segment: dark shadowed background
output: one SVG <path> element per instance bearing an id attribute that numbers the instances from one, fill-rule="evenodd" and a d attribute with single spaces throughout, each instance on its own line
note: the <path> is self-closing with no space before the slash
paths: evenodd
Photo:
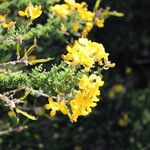
<path id="1" fill-rule="evenodd" d="M 102 4 L 104 7 L 109 6 L 113 9 L 124 13 L 124 17 L 119 18 L 115 17 L 112 17 L 106 20 L 104 28 L 100 29 L 94 28 L 89 36 L 91 40 L 102 43 L 106 49 L 106 51 L 110 53 L 110 60 L 116 63 L 116 67 L 106 72 L 104 72 L 105 84 L 102 89 L 101 100 L 96 108 L 95 107 L 93 113 L 86 117 L 80 117 L 77 123 L 71 123 L 67 117 L 59 116 L 50 120 L 44 117 L 39 118 L 38 122 L 31 121 L 28 123 L 29 129 L 24 130 L 20 133 L 14 133 L 0 137 L 0 149 L 5 150 L 33 150 L 37 149 L 52 150 L 116 150 L 149 150 L 150 148 L 150 87 L 150 37 L 149 39 L 150 31 L 148 31 L 150 19 L 149 15 L 150 1 L 148 0 L 132 0 L 128 1 L 120 0 L 105 0 Z M 88 2 L 92 9 L 93 4 L 92 0 Z"/>

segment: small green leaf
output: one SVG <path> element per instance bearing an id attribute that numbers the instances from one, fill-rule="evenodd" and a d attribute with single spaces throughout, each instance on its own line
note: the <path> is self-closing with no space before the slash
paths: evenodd
<path id="1" fill-rule="evenodd" d="M 21 114 L 25 116 L 29 119 L 33 120 L 37 120 L 37 118 L 35 116 L 31 115 L 24 111 L 17 108 L 16 107 L 16 112 Z"/>

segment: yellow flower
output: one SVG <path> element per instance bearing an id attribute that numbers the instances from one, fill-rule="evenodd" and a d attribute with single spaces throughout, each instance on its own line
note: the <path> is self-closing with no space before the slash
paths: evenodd
<path id="1" fill-rule="evenodd" d="M 53 116 L 55 116 L 57 111 L 61 111 L 63 114 L 67 114 L 68 112 L 68 110 L 65 102 L 64 101 L 56 102 L 53 101 L 52 98 L 50 98 L 48 99 L 49 103 L 45 105 L 45 109 L 50 110 L 51 109 L 50 115 Z"/>
<path id="2" fill-rule="evenodd" d="M 85 116 L 92 112 L 92 108 L 96 106 L 99 100 L 97 96 L 101 94 L 100 93 L 99 89 L 104 83 L 101 78 L 101 77 L 94 74 L 92 74 L 89 76 L 88 76 L 84 74 L 81 78 L 79 83 L 78 85 L 79 89 L 75 95 L 71 100 L 66 101 L 58 99 L 56 100 L 58 101 L 53 101 L 52 97 L 48 99 L 49 103 L 45 105 L 45 109 L 50 110 L 51 110 L 50 113 L 51 116 L 55 116 L 57 111 L 59 111 L 63 113 L 64 115 L 68 115 L 70 119 L 72 122 L 76 122 L 79 116 Z"/>
<path id="3" fill-rule="evenodd" d="M 126 127 L 128 125 L 129 119 L 128 114 L 126 113 L 122 113 L 122 116 L 118 121 L 119 126 L 124 127 Z"/>
<path id="4" fill-rule="evenodd" d="M 64 18 L 71 15 L 73 13 L 71 12 L 76 12 L 78 17 L 82 20 L 85 21 L 91 21 L 89 22 L 93 21 L 95 14 L 94 12 L 88 11 L 87 6 L 88 5 L 84 2 L 83 1 L 80 5 L 80 3 L 76 3 L 75 0 L 65 0 L 65 3 L 67 4 L 56 4 L 55 6 L 51 6 L 50 9 L 52 12 L 61 17 Z"/>
<path id="5" fill-rule="evenodd" d="M 36 4 L 36 6 L 32 8 L 29 12 L 29 14 L 31 18 L 31 20 L 33 20 L 37 18 L 42 14 L 41 7 L 42 6 L 37 6 Z"/>
<path id="6" fill-rule="evenodd" d="M 75 22 L 72 27 L 73 27 L 74 32 L 78 32 L 79 28 L 80 27 L 78 22 Z"/>
<path id="7" fill-rule="evenodd" d="M 102 19 L 96 18 L 95 21 L 95 25 L 96 23 L 97 27 L 101 28 L 104 27 L 104 19 Z"/>
<path id="8" fill-rule="evenodd" d="M 65 2 L 69 7 L 72 11 L 78 9 L 76 10 L 80 9 L 84 9 L 87 8 L 87 4 L 85 2 L 77 3 L 76 4 L 75 0 L 64 0 Z"/>
<path id="9" fill-rule="evenodd" d="M 56 111 L 59 110 L 59 104 L 58 103 L 53 101 L 52 98 L 50 98 L 48 99 L 49 103 L 50 104 L 46 104 L 45 107 L 47 110 L 52 109 L 50 113 L 51 116 L 55 116 L 56 115 Z"/>
<path id="10" fill-rule="evenodd" d="M 40 4 L 38 7 L 36 4 L 35 8 L 32 4 L 28 4 L 30 5 L 24 10 L 26 11 L 20 11 L 17 13 L 21 16 L 25 16 L 30 17 L 31 20 L 33 20 L 37 18 L 42 14 L 41 8 Z"/>
<path id="11" fill-rule="evenodd" d="M 77 10 L 79 18 L 80 18 L 84 21 L 87 21 L 92 22 L 94 18 L 95 14 L 94 12 L 88 11 L 88 10 L 84 8 L 81 8 Z"/>
<path id="12" fill-rule="evenodd" d="M 89 33 L 93 27 L 93 23 L 91 22 L 86 22 L 86 29 Z"/>
<path id="13" fill-rule="evenodd" d="M 68 110 L 65 102 L 63 100 L 61 103 L 60 101 L 59 109 L 62 113 L 66 115 L 68 112 Z"/>
<path id="14" fill-rule="evenodd" d="M 88 33 L 92 30 L 93 26 L 93 23 L 91 22 L 86 22 L 86 25 L 81 34 L 83 38 L 87 37 Z"/>
<path id="15" fill-rule="evenodd" d="M 56 4 L 55 6 L 51 6 L 50 9 L 52 12 L 61 17 L 64 18 L 70 15 L 71 15 L 71 10 L 70 10 L 68 5 L 66 4 L 61 4 L 63 5 Z"/>
<path id="16" fill-rule="evenodd" d="M 5 16 L 1 15 L 0 16 L 0 24 L 5 22 Z"/>
<path id="17" fill-rule="evenodd" d="M 104 58 L 104 69 L 106 69 L 115 67 L 115 63 L 110 63 L 112 62 L 108 61 L 108 57 Z"/>
<path id="18" fill-rule="evenodd" d="M 87 30 L 83 30 L 81 34 L 83 38 L 85 38 L 89 35 L 88 34 Z"/>
<path id="19" fill-rule="evenodd" d="M 27 11 L 20 11 L 18 12 L 19 16 L 27 16 L 28 15 Z"/>
<path id="20" fill-rule="evenodd" d="M 52 109 L 50 113 L 50 117 L 51 115 L 52 117 L 56 115 L 56 110 Z"/>
<path id="21" fill-rule="evenodd" d="M 92 112 L 92 110 L 91 108 L 96 106 L 97 105 L 96 101 L 97 102 L 100 100 L 96 96 L 100 94 L 99 89 L 99 87 L 103 85 L 104 82 L 102 81 L 100 77 L 95 75 L 96 74 L 93 74 L 88 77 L 87 75 L 83 75 L 81 79 L 80 78 L 79 86 L 80 90 L 75 96 L 75 98 L 70 101 L 71 111 L 72 112 L 69 116 L 71 120 L 71 121 L 76 122 L 78 117 L 81 116 L 85 116 Z"/>
<path id="22" fill-rule="evenodd" d="M 91 41 L 85 38 L 79 38 L 79 40 L 74 42 L 74 44 L 70 46 L 66 46 L 68 47 L 66 48 L 68 52 L 67 54 L 62 56 L 64 60 L 68 62 L 73 65 L 82 65 L 84 66 L 86 71 L 90 71 L 90 68 L 92 68 L 96 62 L 99 62 L 108 57 L 108 53 L 106 53 L 104 48 L 103 45 L 95 42 L 91 42 Z M 108 68 L 108 65 L 107 66 Z"/>
<path id="23" fill-rule="evenodd" d="M 15 23 L 12 21 L 8 23 L 3 23 L 2 26 L 4 28 L 9 28 L 10 29 L 15 27 Z"/>

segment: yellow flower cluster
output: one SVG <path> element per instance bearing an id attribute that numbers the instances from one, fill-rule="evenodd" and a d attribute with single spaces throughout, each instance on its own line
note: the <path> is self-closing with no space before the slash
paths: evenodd
<path id="1" fill-rule="evenodd" d="M 6 20 L 5 16 L 1 15 L 0 16 L 0 27 L 5 28 L 11 29 L 15 27 L 15 23 L 12 21 L 6 21 Z"/>
<path id="2" fill-rule="evenodd" d="M 82 33 L 81 33 L 83 38 L 87 37 L 88 33 L 93 29 L 93 23 L 91 22 L 86 22 L 85 28 L 83 29 Z"/>
<path id="3" fill-rule="evenodd" d="M 92 112 L 92 110 L 91 108 L 96 106 L 97 104 L 95 103 L 99 101 L 100 100 L 96 97 L 99 95 L 100 95 L 99 87 L 103 86 L 104 82 L 105 81 L 102 81 L 100 77 L 93 74 L 88 77 L 88 76 L 84 74 L 80 80 L 79 85 L 79 91 L 78 91 L 73 99 L 67 101 L 67 102 L 59 100 L 56 102 L 51 99 L 53 98 L 49 98 L 49 103 L 45 105 L 45 108 L 48 110 L 52 109 L 51 110 L 50 115 L 53 116 L 57 115 L 56 114 L 56 111 L 60 111 L 64 114 L 69 116 L 69 117 L 72 122 L 76 122 L 78 117 L 87 115 Z"/>
<path id="4" fill-rule="evenodd" d="M 16 24 L 12 21 L 8 23 L 5 23 L 1 26 L 4 28 L 9 28 L 9 29 L 14 27 L 15 25 Z"/>
<path id="5" fill-rule="evenodd" d="M 72 112 L 69 116 L 72 121 L 75 122 L 76 122 L 78 117 L 81 116 L 85 116 L 92 112 L 92 111 L 91 107 L 95 107 L 97 104 L 95 103 L 99 101 L 100 100 L 96 97 L 99 95 L 100 95 L 99 87 L 103 86 L 104 82 L 105 81 L 102 81 L 100 77 L 95 75 L 96 74 L 93 74 L 88 77 L 87 75 L 83 75 L 79 83 L 79 85 L 80 91 L 76 94 L 74 99 L 70 101 L 71 111 Z"/>
<path id="6" fill-rule="evenodd" d="M 79 38 L 79 40 L 74 42 L 75 43 L 71 46 L 67 46 L 67 48 L 66 48 L 68 52 L 67 54 L 62 56 L 64 60 L 71 64 L 76 65 L 83 65 L 86 71 L 90 71 L 90 68 L 94 67 L 94 65 L 97 61 L 100 65 L 103 65 L 109 67 L 114 67 L 115 65 L 116 64 L 111 64 L 108 60 L 108 56 L 109 54 L 105 52 L 103 45 L 95 42 L 93 42 L 85 38 Z"/>
<path id="7" fill-rule="evenodd" d="M 49 103 L 45 105 L 45 108 L 48 110 L 52 109 L 51 110 L 50 115 L 53 116 L 57 115 L 56 114 L 56 110 L 57 112 L 58 110 L 62 112 L 62 113 L 66 115 L 68 112 L 67 105 L 66 107 L 66 102 L 64 101 L 59 100 L 56 102 L 54 102 L 52 98 L 50 98 L 48 99 Z"/>
<path id="8" fill-rule="evenodd" d="M 67 100 L 61 100 L 57 99 L 57 101 L 55 101 L 51 98 L 49 98 L 49 103 L 45 105 L 46 110 L 51 110 L 50 114 L 51 116 L 55 116 L 57 111 L 59 111 L 66 115 L 68 115 L 70 119 L 72 122 L 76 122 L 79 116 L 85 116 L 92 112 L 92 107 L 94 107 L 98 104 L 96 102 L 100 101 L 99 100 L 97 96 L 101 95 L 100 94 L 99 88 L 104 85 L 104 81 L 102 81 L 101 77 L 94 74 L 92 74 L 88 76 L 84 73 L 80 80 L 78 86 L 78 88 L 75 95 L 72 99 L 68 98 Z M 109 54 L 105 52 L 103 45 L 95 42 L 93 42 L 85 38 L 79 38 L 78 40 L 74 42 L 74 44 L 70 46 L 68 44 L 67 49 L 68 53 L 67 54 L 62 56 L 65 61 L 70 64 L 75 65 L 83 65 L 86 71 L 90 71 L 91 68 L 95 66 L 94 65 L 97 61 L 105 70 L 105 68 L 114 67 L 114 64 L 111 64 L 108 60 L 108 56 Z"/>
<path id="9" fill-rule="evenodd" d="M 80 28 L 80 24 L 78 22 L 74 22 L 76 23 L 73 23 L 72 29 L 73 27 L 74 32 L 78 32 L 79 28 Z"/>
<path id="10" fill-rule="evenodd" d="M 56 4 L 55 6 L 51 6 L 50 9 L 53 12 L 57 15 L 64 18 L 71 15 L 73 11 L 77 11 L 78 16 L 83 20 L 86 21 L 92 21 L 95 14 L 92 12 L 88 11 L 87 6 L 88 5 L 84 2 L 83 1 L 80 5 L 80 3 L 76 3 L 75 0 L 64 0 L 65 2 L 65 4 Z"/>
<path id="11" fill-rule="evenodd" d="M 70 10 L 68 5 L 66 4 L 61 4 L 63 5 L 56 4 L 55 6 L 51 6 L 50 9 L 50 10 L 56 14 L 57 15 L 64 18 L 65 17 L 71 15 L 71 10 Z"/>
<path id="12" fill-rule="evenodd" d="M 81 32 L 82 37 L 86 37 L 88 34 L 92 29 L 94 24 L 98 27 L 102 28 L 104 25 L 104 19 L 97 18 L 95 14 L 95 12 L 93 12 L 89 11 L 87 7 L 89 6 L 84 2 L 80 3 L 76 3 L 75 0 L 64 0 L 65 2 L 65 4 L 56 4 L 55 6 L 51 6 L 50 9 L 53 13 L 60 17 L 65 18 L 69 16 L 74 12 L 76 12 L 78 17 L 83 21 L 85 21 L 85 27 L 82 32 L 82 34 Z M 74 25 L 73 23 L 73 28 L 75 32 L 78 32 L 79 26 L 78 27 L 76 23 Z"/>
<path id="13" fill-rule="evenodd" d="M 30 3 L 26 9 L 24 10 L 26 11 L 20 11 L 17 13 L 21 16 L 25 16 L 30 17 L 31 20 L 33 20 L 37 18 L 42 14 L 41 7 L 42 6 L 38 6 L 36 5 L 35 7 Z"/>

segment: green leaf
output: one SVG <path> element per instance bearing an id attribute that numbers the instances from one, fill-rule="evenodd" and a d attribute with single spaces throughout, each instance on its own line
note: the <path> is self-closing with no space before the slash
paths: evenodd
<path id="1" fill-rule="evenodd" d="M 21 114 L 25 116 L 29 119 L 33 120 L 37 120 L 37 118 L 35 116 L 31 115 L 24 111 L 17 108 L 16 107 L 16 112 Z"/>

